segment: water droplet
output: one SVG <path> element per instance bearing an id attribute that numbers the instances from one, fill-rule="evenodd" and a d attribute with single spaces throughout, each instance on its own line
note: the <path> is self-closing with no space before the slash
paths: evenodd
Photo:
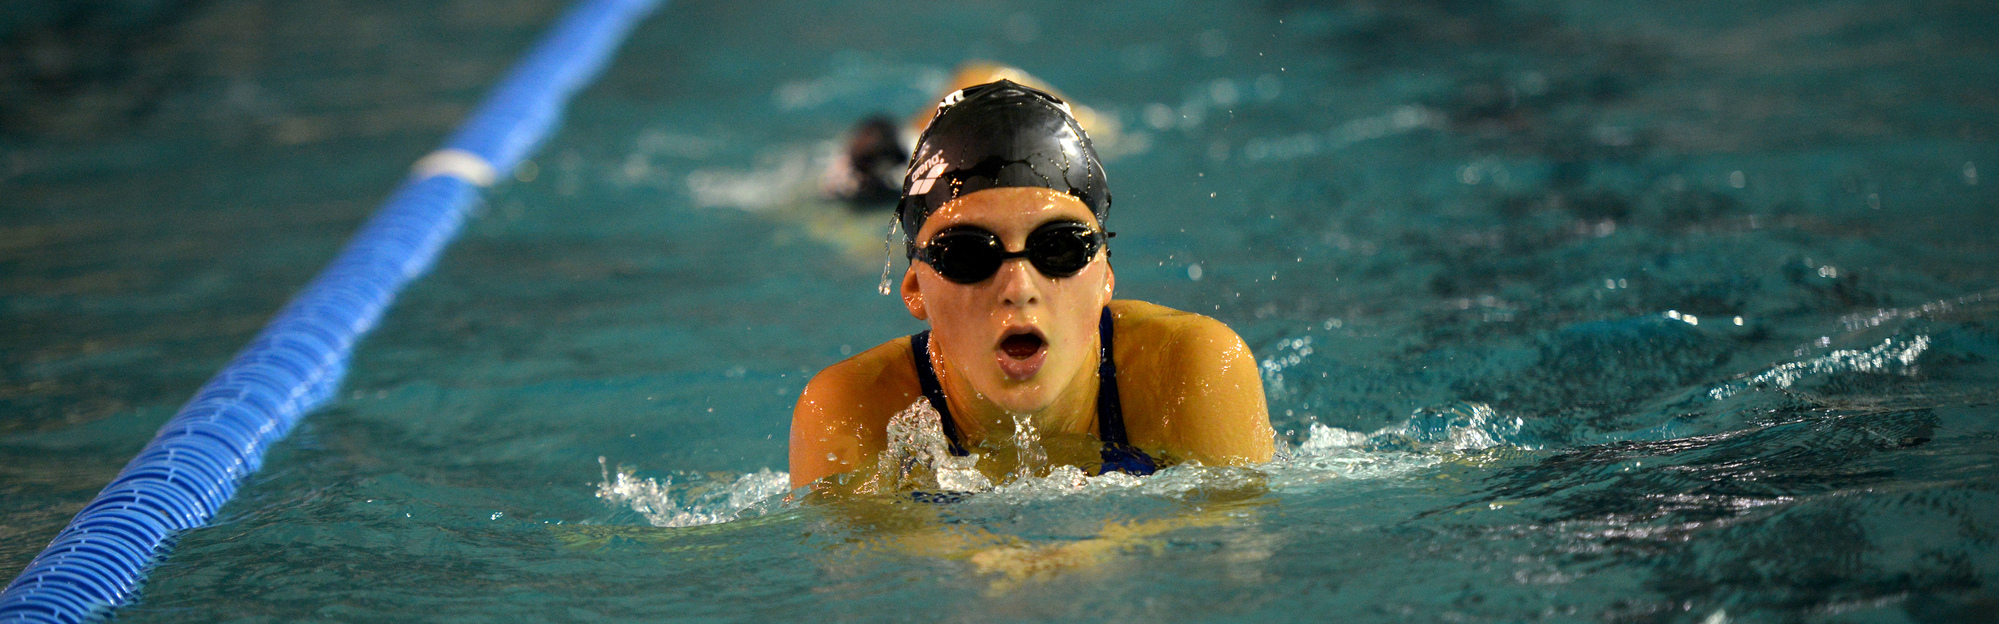
<path id="1" fill-rule="evenodd" d="M 878 285 L 878 292 L 882 295 L 891 295 L 891 281 L 890 277 L 893 265 L 893 243 L 900 229 L 900 218 L 892 212 L 890 216 L 890 223 L 884 238 L 884 267 Z"/>
<path id="2" fill-rule="evenodd" d="M 1187 266 L 1187 274 L 1189 279 L 1193 281 L 1200 281 L 1203 277 L 1203 273 L 1204 273 L 1202 265 L 1198 263 L 1193 263 Z"/>
<path id="3" fill-rule="evenodd" d="M 826 456 L 827 461 L 832 462 L 838 461 L 837 454 L 829 452 Z"/>

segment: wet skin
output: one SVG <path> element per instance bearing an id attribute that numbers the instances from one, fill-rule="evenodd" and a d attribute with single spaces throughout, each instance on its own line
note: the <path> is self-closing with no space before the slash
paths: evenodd
<path id="1" fill-rule="evenodd" d="M 1238 465 L 1269 460 L 1273 438 L 1255 359 L 1237 335 L 1215 319 L 1136 301 L 1111 301 L 1116 280 L 1105 253 L 1101 252 L 1078 274 L 1056 279 L 1042 274 L 1023 258 L 1008 259 L 994 276 L 973 284 L 952 283 L 923 262 L 914 263 L 902 279 L 902 296 L 909 312 L 932 327 L 931 359 L 950 405 L 951 416 L 969 446 L 1012 434 L 1014 414 L 1026 414 L 1044 439 L 1096 433 L 1098 317 L 1108 304 L 1118 337 L 1115 354 L 1127 428 L 1133 444 L 1156 455 L 1192 459 L 1211 465 Z M 907 338 L 898 338 L 819 372 L 795 407 L 790 444 L 790 467 L 794 488 L 826 476 L 872 466 L 885 444 L 886 421 L 921 396 Z M 991 188 L 955 199 L 936 210 L 915 237 L 920 246 L 951 226 L 975 226 L 995 233 L 1009 251 L 1022 249 L 1029 233 L 1048 222 L 1068 220 L 1100 227 L 1087 207 L 1071 196 L 1047 188 Z"/>

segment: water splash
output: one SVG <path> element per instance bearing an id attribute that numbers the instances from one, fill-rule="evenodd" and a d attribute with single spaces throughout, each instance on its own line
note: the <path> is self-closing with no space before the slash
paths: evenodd
<path id="1" fill-rule="evenodd" d="M 1116 472 L 1091 477 L 1075 466 L 1053 466 L 1045 476 L 1018 476 L 965 501 L 982 504 L 1012 504 L 1121 494 L 1162 498 L 1254 496 L 1253 492 L 1299 489 L 1329 482 L 1389 479 L 1420 471 L 1469 454 L 1504 448 L 1530 450 L 1538 447 L 1523 441 L 1521 418 L 1501 416 L 1486 404 L 1465 402 L 1416 410 L 1406 421 L 1368 434 L 1312 423 L 1306 440 L 1297 447 L 1282 449 L 1272 462 L 1248 467 L 1206 466 L 1197 461 L 1186 461 L 1144 478 Z"/>
<path id="2" fill-rule="evenodd" d="M 1011 442 L 1017 452 L 1018 464 L 1016 471 L 1012 474 L 1011 479 L 1015 480 L 1034 477 L 1045 472 L 1048 461 L 1047 453 L 1041 442 L 1041 438 L 1033 423 L 1030 415 L 1015 412 L 1012 416 L 1014 430 Z"/>
<path id="3" fill-rule="evenodd" d="M 1463 402 L 1417 410 L 1404 422 L 1365 433 L 1312 423 L 1306 440 L 1294 448 L 1281 449 L 1274 461 L 1250 467 L 1206 466 L 1198 461 L 1184 461 L 1145 478 L 1117 472 L 1091 476 L 1075 465 L 1050 466 L 1046 448 L 1028 416 L 1016 414 L 1010 443 L 1018 452 L 1018 467 L 998 485 L 977 469 L 981 454 L 951 455 L 939 412 L 921 398 L 891 418 L 886 427 L 886 448 L 877 460 L 871 492 L 890 494 L 915 491 L 970 494 L 960 501 L 999 505 L 1122 494 L 1175 499 L 1298 488 L 1337 480 L 1372 480 L 1392 478 L 1435 466 L 1457 456 L 1499 447 L 1534 449 L 1521 441 L 1522 419 L 1500 416 L 1486 404 Z M 603 478 L 595 495 L 611 504 L 630 508 L 656 527 L 686 527 L 720 523 L 764 515 L 769 503 L 789 492 L 789 474 L 767 470 L 732 477 L 680 474 L 660 479 L 638 478 L 627 468 L 612 473 L 600 457 Z"/>
<path id="4" fill-rule="evenodd" d="M 940 413 L 932 407 L 927 398 L 920 399 L 890 419 L 886 428 L 888 445 L 878 459 L 877 474 L 883 481 L 881 491 L 924 490 L 928 491 L 975 492 L 992 489 L 991 481 L 975 468 L 979 455 L 954 456 L 949 451 L 949 442 L 943 433 Z"/>
<path id="5" fill-rule="evenodd" d="M 1999 309 L 1999 305 L 1995 305 L 1995 300 L 1999 300 L 1999 291 L 1986 291 L 1955 298 L 1929 302 L 1921 305 L 1902 308 L 1885 308 L 1842 316 L 1840 322 L 1848 332 L 1859 331 L 1898 321 L 1928 318 L 1944 318 L 1955 316 L 1974 318 L 1990 315 Z"/>
<path id="6" fill-rule="evenodd" d="M 898 214 L 891 212 L 888 227 L 883 239 L 883 268 L 877 290 L 882 295 L 891 295 L 891 274 L 894 263 L 893 244 L 900 231 L 900 219 Z"/>
<path id="7" fill-rule="evenodd" d="M 1901 340 L 1891 337 L 1866 350 L 1837 350 L 1812 359 L 1781 364 L 1766 371 L 1743 380 L 1724 384 L 1711 390 L 1708 395 L 1715 400 L 1726 399 L 1746 389 L 1762 386 L 1789 387 L 1808 376 L 1824 375 L 1848 372 L 1883 373 L 1891 372 L 1891 367 L 1904 374 L 1912 373 L 1915 362 L 1931 344 L 1929 335 L 1918 335 L 1913 338 Z"/>
<path id="8" fill-rule="evenodd" d="M 1274 347 L 1271 354 L 1258 364 L 1269 393 L 1280 396 L 1287 391 L 1284 372 L 1305 362 L 1314 352 L 1311 335 L 1296 338 L 1280 340 Z"/>
<path id="9" fill-rule="evenodd" d="M 1261 490 L 1266 479 L 1261 468 L 1220 467 L 1206 466 L 1197 461 L 1189 461 L 1162 470 L 1150 476 L 1140 477 L 1120 472 L 1112 472 L 1094 476 L 1086 475 L 1079 467 L 1064 465 L 1051 468 L 1045 476 L 1032 476 L 1011 480 L 971 500 L 975 502 L 1005 505 L 1014 505 L 1034 502 L 1122 494 L 1150 497 L 1183 499 L 1192 496 L 1222 492 Z"/>
<path id="10" fill-rule="evenodd" d="M 1517 417 L 1503 417 L 1484 403 L 1461 402 L 1415 410 L 1408 420 L 1367 433 L 1327 426 L 1316 422 L 1309 426 L 1307 440 L 1260 469 L 1270 476 L 1272 489 L 1301 487 L 1332 480 L 1366 480 L 1391 478 L 1438 465 L 1450 457 L 1500 448 L 1534 450 L 1540 446 L 1528 443 L 1520 433 L 1525 421 Z"/>
<path id="11" fill-rule="evenodd" d="M 1503 445 L 1532 449 L 1537 445 L 1524 444 L 1520 436 L 1524 421 L 1517 417 L 1502 417 L 1486 404 L 1474 402 L 1458 402 L 1443 406 L 1418 409 L 1402 424 L 1379 430 L 1368 437 L 1365 446 L 1372 450 L 1405 450 L 1449 453 L 1478 451 Z"/>
<path id="12" fill-rule="evenodd" d="M 639 479 L 630 470 L 623 467 L 613 476 L 604 457 L 599 457 L 602 480 L 596 489 L 596 497 L 612 505 L 627 507 L 644 517 L 649 524 L 658 527 L 687 527 L 721 523 L 761 515 L 765 504 L 787 493 L 790 480 L 788 473 L 772 471 L 767 468 L 727 480 L 695 475 L 682 475 L 683 483 L 676 487 L 672 476 L 656 480 L 651 478 Z"/>
<path id="13" fill-rule="evenodd" d="M 1053 466 L 1041 477 L 1022 471 L 1007 481 L 966 500 L 980 503 L 1007 504 L 1120 494 L 1177 499 L 1240 492 L 1296 489 L 1333 481 L 1375 480 L 1399 477 L 1475 453 L 1504 449 L 1534 450 L 1540 447 L 1522 436 L 1523 420 L 1517 417 L 1504 417 L 1483 403 L 1461 402 L 1416 410 L 1406 421 L 1366 433 L 1312 423 L 1306 440 L 1296 447 L 1281 449 L 1274 461 L 1249 467 L 1206 466 L 1197 461 L 1186 461 L 1144 478 L 1116 472 L 1091 477 L 1075 466 Z"/>
<path id="14" fill-rule="evenodd" d="M 1396 477 L 1437 465 L 1443 461 L 1442 456 L 1408 451 L 1381 451 L 1368 448 L 1369 434 L 1336 428 L 1312 422 L 1306 442 L 1261 468 L 1270 477 L 1270 487 L 1275 490 L 1298 489 L 1333 481 L 1375 480 Z"/>

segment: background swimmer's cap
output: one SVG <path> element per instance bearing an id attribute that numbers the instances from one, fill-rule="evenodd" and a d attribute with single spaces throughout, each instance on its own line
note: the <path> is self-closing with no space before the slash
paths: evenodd
<path id="1" fill-rule="evenodd" d="M 1064 102 L 1050 94 L 1006 80 L 965 88 L 946 97 L 918 142 L 902 188 L 898 212 L 906 238 L 907 254 L 914 256 L 916 234 L 930 214 L 950 200 L 981 190 L 1004 187 L 1043 187 L 1071 194 L 1092 210 L 1100 225 L 1105 221 L 1111 201 L 1103 169 L 1092 144 Z"/>

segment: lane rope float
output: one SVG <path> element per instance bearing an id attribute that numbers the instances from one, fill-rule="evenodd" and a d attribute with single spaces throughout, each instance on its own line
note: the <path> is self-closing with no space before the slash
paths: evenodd
<path id="1" fill-rule="evenodd" d="M 489 187 L 497 180 L 497 172 L 494 166 L 483 158 L 470 152 L 455 148 L 444 148 L 433 152 L 416 161 L 411 168 L 411 178 L 419 180 L 439 175 L 452 176 L 478 187 Z"/>

